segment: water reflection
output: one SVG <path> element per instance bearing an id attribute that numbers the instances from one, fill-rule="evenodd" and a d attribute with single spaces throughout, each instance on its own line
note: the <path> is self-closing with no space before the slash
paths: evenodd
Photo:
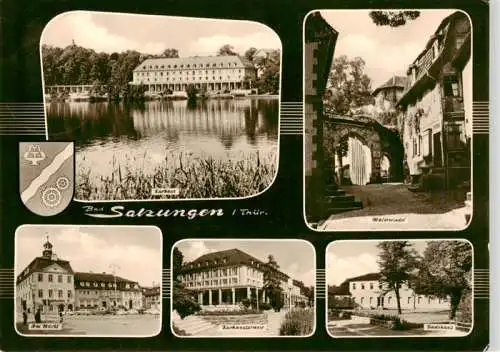
<path id="1" fill-rule="evenodd" d="M 182 146 L 192 150 L 199 149 L 191 141 L 201 140 L 203 145 L 209 142 L 222 145 L 225 150 L 232 150 L 236 141 L 243 142 L 242 148 L 255 149 L 264 144 L 275 144 L 277 137 L 278 115 L 278 99 L 233 99 L 229 100 L 204 100 L 190 107 L 187 101 L 158 101 L 148 102 L 141 105 L 75 102 L 69 103 L 50 103 L 47 110 L 50 140 L 74 140 L 79 151 L 97 145 L 104 146 L 111 143 L 130 143 L 162 137 L 169 147 L 177 148 Z"/>

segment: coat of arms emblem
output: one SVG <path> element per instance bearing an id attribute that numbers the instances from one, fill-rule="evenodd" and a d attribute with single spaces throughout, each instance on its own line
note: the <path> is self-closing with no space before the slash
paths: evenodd
<path id="1" fill-rule="evenodd" d="M 74 162 L 74 146 L 73 142 L 19 142 L 19 171 L 20 193 L 21 199 L 24 204 L 29 210 L 38 215 L 45 216 L 51 216 L 61 213 L 69 204 L 73 198 Z"/>

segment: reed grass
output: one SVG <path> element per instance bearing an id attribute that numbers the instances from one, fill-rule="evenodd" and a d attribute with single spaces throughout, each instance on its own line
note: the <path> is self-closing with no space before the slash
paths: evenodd
<path id="1" fill-rule="evenodd" d="M 251 154 L 246 154 L 237 160 L 221 160 L 210 157 L 194 157 L 190 154 L 180 152 L 170 151 L 165 154 L 164 162 L 151 168 L 148 164 L 148 156 L 146 151 L 141 160 L 127 158 L 121 161 L 114 154 L 111 163 L 111 172 L 103 177 L 100 170 L 94 170 L 86 164 L 84 155 L 76 173 L 76 184 L 75 195 L 76 199 L 93 201 L 102 200 L 130 200 L 165 199 L 222 198 L 229 198 L 242 197 L 254 195 L 264 190 L 272 183 L 276 170 L 277 159 L 275 151 L 264 153 L 258 151 Z M 156 189 L 179 189 L 179 195 L 153 195 L 151 190 Z"/>

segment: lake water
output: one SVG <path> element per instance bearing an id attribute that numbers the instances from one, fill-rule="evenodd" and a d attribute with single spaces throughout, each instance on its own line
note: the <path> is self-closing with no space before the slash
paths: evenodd
<path id="1" fill-rule="evenodd" d="M 91 171 L 94 178 L 111 176 L 116 165 L 131 166 L 147 174 L 152 173 L 169 158 L 187 157 L 191 159 L 204 159 L 211 158 L 215 160 L 235 162 L 246 159 L 258 153 L 262 162 L 273 163 L 272 168 L 276 167 L 278 147 L 278 125 L 279 99 L 240 98 L 234 99 L 198 101 L 195 105 L 188 105 L 188 101 L 150 101 L 140 105 L 102 102 L 96 103 L 81 102 L 59 103 L 49 103 L 47 108 L 49 140 L 75 140 L 77 176 L 83 168 Z"/>

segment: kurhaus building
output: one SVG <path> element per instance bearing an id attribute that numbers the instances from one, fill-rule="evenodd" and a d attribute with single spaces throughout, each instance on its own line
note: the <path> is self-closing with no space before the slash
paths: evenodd
<path id="1" fill-rule="evenodd" d="M 471 24 L 466 14 L 458 11 L 444 19 L 419 55 L 410 66 L 407 72 L 407 85 L 398 103 L 399 107 L 402 111 L 402 136 L 408 167 L 414 183 L 419 183 L 422 175 L 433 175 L 443 186 L 452 187 L 470 182 L 470 144 L 472 120 L 472 75 L 471 52 Z"/>
<path id="2" fill-rule="evenodd" d="M 191 262 L 185 264 L 177 275 L 186 288 L 197 293 L 198 302 L 205 310 L 215 306 L 237 306 L 245 299 L 258 298 L 259 302 L 269 302 L 269 298 L 264 289 L 264 271 L 268 269 L 275 270 L 274 275 L 279 276 L 283 297 L 284 306 L 294 306 L 300 302 L 307 303 L 307 298 L 302 294 L 299 282 L 292 279 L 286 274 L 278 270 L 273 269 L 263 262 L 238 249 L 231 249 L 203 255 Z"/>
<path id="3" fill-rule="evenodd" d="M 129 84 L 136 85 L 145 85 L 148 93 L 156 93 L 168 91 L 185 91 L 189 85 L 205 91 L 228 91 L 240 89 L 251 89 L 254 82 L 257 76 L 256 70 L 253 64 L 245 58 L 237 55 L 227 55 L 225 56 L 208 56 L 204 57 L 200 56 L 179 58 L 159 58 L 147 59 L 135 68 L 133 72 L 133 81 Z"/>
<path id="4" fill-rule="evenodd" d="M 364 309 L 397 309 L 397 302 L 395 292 L 388 287 L 387 284 L 381 282 L 381 274 L 377 273 L 371 273 L 345 280 L 340 286 L 329 289 L 329 299 L 336 300 L 337 304 L 340 308 L 346 308 L 349 306 Z M 407 310 L 445 310 L 450 308 L 450 300 L 446 298 L 440 298 L 435 296 L 418 294 L 406 285 L 403 285 L 399 291 L 401 308 Z M 329 302 L 330 307 L 334 306 Z"/>
<path id="5" fill-rule="evenodd" d="M 102 273 L 102 274 L 87 272 L 74 272 L 69 261 L 58 258 L 54 252 L 52 243 L 47 239 L 43 246 L 42 256 L 36 258 L 16 277 L 16 307 L 18 312 L 26 311 L 28 313 L 33 313 L 39 308 L 45 313 L 56 313 L 61 310 L 77 310 L 83 308 L 100 308 L 123 307 L 127 309 L 137 309 L 142 308 L 142 292 L 138 283 L 110 274 Z"/>

